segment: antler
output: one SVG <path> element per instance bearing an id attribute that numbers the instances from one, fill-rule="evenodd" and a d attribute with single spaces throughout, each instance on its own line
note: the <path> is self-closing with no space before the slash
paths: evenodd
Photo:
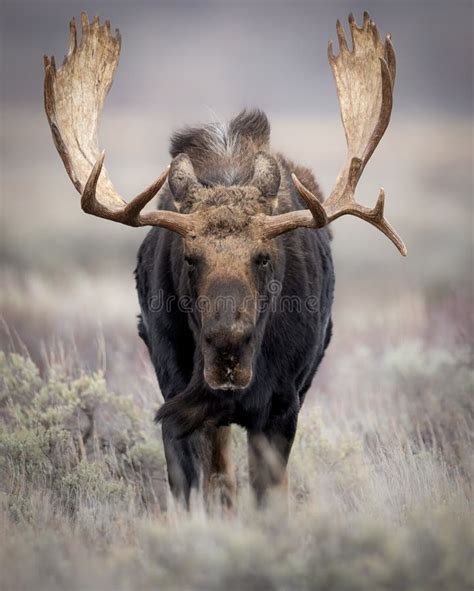
<path id="1" fill-rule="evenodd" d="M 78 192 L 82 194 L 81 205 L 84 212 L 132 226 L 156 225 L 165 227 L 186 236 L 193 226 L 191 216 L 169 211 L 141 212 L 145 205 L 155 196 L 166 180 L 168 169 L 153 183 L 128 204 L 115 189 L 103 164 L 105 153 L 100 151 L 98 140 L 99 119 L 106 96 L 112 84 L 115 70 L 119 60 L 121 41 L 118 29 L 113 37 L 108 20 L 101 27 L 97 15 L 91 24 L 86 14 L 81 13 L 82 33 L 81 43 L 77 44 L 76 24 L 74 17 L 70 23 L 70 44 L 68 53 L 61 67 L 57 71 L 54 58 L 44 57 L 45 72 L 44 91 L 45 108 L 55 144 L 67 172 Z"/>
<path id="2" fill-rule="evenodd" d="M 396 70 L 394 51 L 389 34 L 384 42 L 381 41 L 375 24 L 365 11 L 363 26 L 358 28 L 352 13 L 349 18 L 353 49 L 349 50 L 342 25 L 337 20 L 337 29 L 340 51 L 338 56 L 334 56 L 331 41 L 328 47 L 328 58 L 334 74 L 348 149 L 346 164 L 339 174 L 334 188 L 329 197 L 323 204 L 292 174 L 293 181 L 309 210 L 295 211 L 277 216 L 268 216 L 265 222 L 265 236 L 269 239 L 289 230 L 299 227 L 319 228 L 345 214 L 358 216 L 378 228 L 395 244 L 402 255 L 406 257 L 407 251 L 401 239 L 384 217 L 384 202 L 385 194 L 382 187 L 375 207 L 371 209 L 357 203 L 354 198 L 354 192 L 365 166 L 388 126 L 392 108 L 392 96 Z"/>

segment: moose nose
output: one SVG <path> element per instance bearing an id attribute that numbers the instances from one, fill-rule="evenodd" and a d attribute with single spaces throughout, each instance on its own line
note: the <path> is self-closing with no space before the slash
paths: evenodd
<path id="1" fill-rule="evenodd" d="M 212 347 L 223 361 L 231 362 L 237 359 L 242 350 L 251 343 L 252 339 L 253 330 L 252 326 L 244 325 L 225 327 L 217 325 L 206 330 L 204 334 L 204 339 L 205 345 Z"/>
<path id="2" fill-rule="evenodd" d="M 252 327 L 247 325 L 236 327 L 231 325 L 226 327 L 218 325 L 206 330 L 203 334 L 204 340 L 203 346 L 204 368 L 204 379 L 211 388 L 217 390 L 232 390 L 245 389 L 252 380 L 252 363 L 254 348 L 252 341 Z"/>

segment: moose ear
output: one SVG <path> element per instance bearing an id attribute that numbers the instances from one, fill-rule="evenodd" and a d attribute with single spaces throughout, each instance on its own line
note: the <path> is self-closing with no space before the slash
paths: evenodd
<path id="1" fill-rule="evenodd" d="M 254 169 L 254 175 L 250 184 L 258 188 L 264 197 L 275 197 L 278 193 L 281 180 L 281 174 L 276 160 L 272 156 L 260 150 L 256 155 Z"/>
<path id="2" fill-rule="evenodd" d="M 170 168 L 168 178 L 169 186 L 178 210 L 181 210 L 185 200 L 193 195 L 195 191 L 202 186 L 198 180 L 195 174 L 192 162 L 187 154 L 181 153 L 173 159 Z"/>

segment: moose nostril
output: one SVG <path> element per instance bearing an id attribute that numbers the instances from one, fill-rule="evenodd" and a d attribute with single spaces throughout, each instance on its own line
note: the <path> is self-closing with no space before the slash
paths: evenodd
<path id="1" fill-rule="evenodd" d="M 206 336 L 205 337 L 205 343 L 209 345 L 212 343 L 212 338 L 208 335 Z"/>

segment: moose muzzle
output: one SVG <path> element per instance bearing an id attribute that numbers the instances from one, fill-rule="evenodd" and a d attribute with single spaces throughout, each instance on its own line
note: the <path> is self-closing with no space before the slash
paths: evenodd
<path id="1" fill-rule="evenodd" d="M 208 292 L 209 309 L 203 314 L 202 335 L 202 350 L 204 362 L 204 378 L 207 384 L 214 390 L 233 390 L 244 389 L 251 384 L 253 372 L 252 368 L 255 349 L 255 303 L 248 286 L 240 282 L 232 281 L 213 285 Z"/>

